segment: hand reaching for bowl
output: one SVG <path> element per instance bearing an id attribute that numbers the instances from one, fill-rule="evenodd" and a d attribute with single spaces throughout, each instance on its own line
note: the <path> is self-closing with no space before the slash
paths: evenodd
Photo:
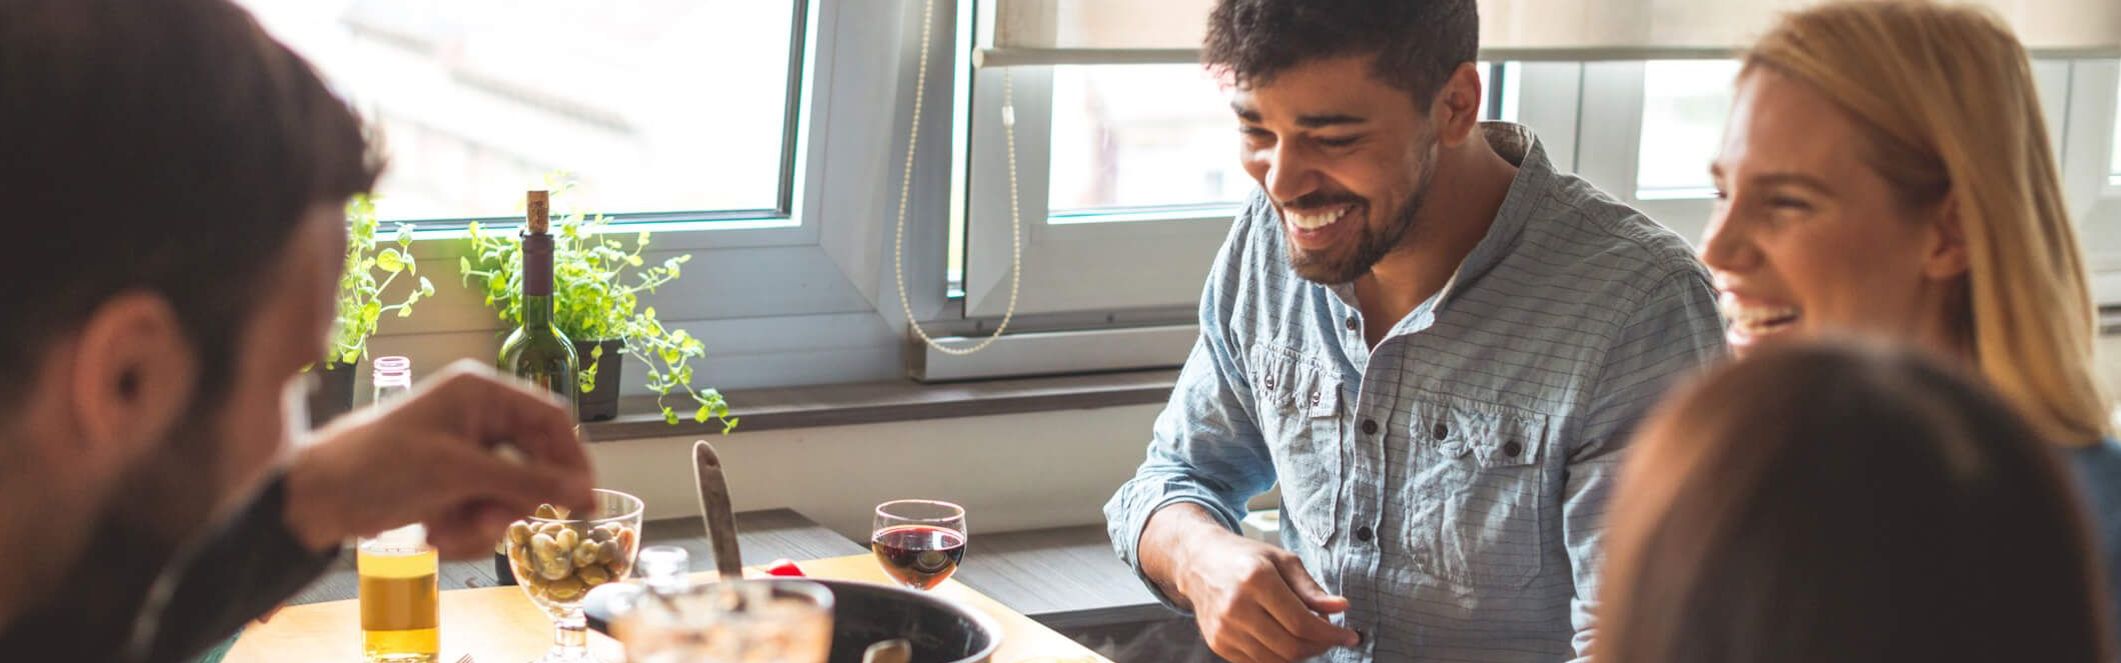
<path id="1" fill-rule="evenodd" d="M 463 558 L 489 553 L 513 520 L 546 502 L 577 509 L 589 506 L 593 481 L 589 462 L 567 410 L 550 395 L 496 376 L 490 368 L 469 360 L 457 362 L 397 400 L 372 411 L 345 417 L 317 433 L 318 439 L 301 450 L 286 474 L 287 524 L 305 546 L 323 551 L 349 537 L 371 534 L 412 522 L 425 522 L 431 542 L 444 557 Z M 506 458 L 496 448 L 511 446 L 522 458 Z"/>

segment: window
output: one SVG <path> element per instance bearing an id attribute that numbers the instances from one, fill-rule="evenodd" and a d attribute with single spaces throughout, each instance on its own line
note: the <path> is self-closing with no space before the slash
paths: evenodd
<path id="1" fill-rule="evenodd" d="M 1016 313 L 1104 316 L 1113 311 L 1190 321 L 1208 268 L 1238 206 L 1257 186 L 1239 162 L 1237 125 L 1224 90 L 1197 64 L 1062 64 L 978 69 L 972 73 L 967 170 L 970 192 L 961 232 L 953 228 L 948 264 L 952 297 L 961 297 L 965 318 L 997 318 L 1008 312 L 1010 257 L 1018 248 L 1012 234 L 1006 141 L 1000 127 L 1003 76 L 1013 76 L 1017 180 L 1021 208 L 1023 273 Z M 1485 81 L 1505 77 L 1482 102 L 1489 116 L 1516 103 L 1508 68 L 1483 65 L 1479 69 Z"/>
<path id="2" fill-rule="evenodd" d="M 1063 223 L 1113 219 L 1099 213 L 1238 204 L 1257 186 L 1238 163 L 1235 124 L 1227 105 L 1227 94 L 1198 64 L 1122 66 L 1059 66 L 1053 73 L 1053 126 L 1048 223 Z M 1514 88 L 1498 87 L 1483 102 L 1483 116 L 1489 116 L 1491 101 L 1514 95 Z M 1495 68 L 1481 62 L 1483 83 L 1495 78 Z"/>
<path id="3" fill-rule="evenodd" d="M 1048 220 L 1053 224 L 1098 219 L 1098 212 L 1231 204 L 1241 201 L 1255 185 L 1238 163 L 1234 126 L 1226 95 L 1199 65 L 1056 66 L 1053 77 L 1053 126 Z"/>
<path id="4" fill-rule="evenodd" d="M 1699 60 L 1695 61 L 1651 61 L 1644 64 L 1641 131 L 1635 195 L 1641 199 L 1701 198 L 1713 196 L 1713 185 L 1706 169 L 1719 150 L 1724 124 L 1733 99 L 1733 82 L 1740 64 L 1734 61 Z"/>
<path id="5" fill-rule="evenodd" d="M 790 207 L 794 67 L 799 25 L 796 0 L 700 3 L 693 0 L 639 0 L 616 5 L 555 0 L 240 0 L 273 33 L 305 56 L 378 129 L 391 165 L 379 186 L 378 213 L 386 219 L 457 219 L 517 215 L 521 190 L 540 184 L 550 172 L 566 171 L 581 183 L 570 206 L 613 213 L 723 212 L 753 217 L 785 215 Z"/>
<path id="6" fill-rule="evenodd" d="M 2114 131 L 2114 143 L 2111 155 L 2110 173 L 2109 177 L 2111 186 L 2121 186 L 2121 83 L 2117 83 L 2116 105 L 2116 125 Z"/>

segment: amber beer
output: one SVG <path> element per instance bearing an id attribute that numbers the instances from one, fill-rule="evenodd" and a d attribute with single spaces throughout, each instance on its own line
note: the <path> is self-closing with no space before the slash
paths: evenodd
<path id="1" fill-rule="evenodd" d="M 434 663 L 439 652 L 438 614 L 438 559 L 436 551 L 425 543 L 425 529 L 415 525 L 383 533 L 376 538 L 362 540 L 357 549 L 357 571 L 364 660 L 373 663 Z"/>

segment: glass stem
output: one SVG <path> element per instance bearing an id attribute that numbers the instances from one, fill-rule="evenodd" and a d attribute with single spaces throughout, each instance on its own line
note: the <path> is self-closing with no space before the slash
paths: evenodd
<path id="1" fill-rule="evenodd" d="M 586 647 L 587 639 L 586 619 L 582 614 L 578 612 L 555 621 L 554 649 L 565 657 L 564 660 L 588 660 Z"/>

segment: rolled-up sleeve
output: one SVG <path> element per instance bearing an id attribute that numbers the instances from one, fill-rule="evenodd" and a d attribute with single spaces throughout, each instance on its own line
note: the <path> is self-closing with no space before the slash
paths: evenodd
<path id="1" fill-rule="evenodd" d="M 1203 507 L 1234 532 L 1238 530 L 1249 499 L 1270 489 L 1276 478 L 1268 447 L 1254 421 L 1247 375 L 1235 351 L 1227 322 L 1248 214 L 1241 217 L 1211 272 L 1201 306 L 1201 334 L 1183 368 L 1168 403 L 1154 424 L 1146 459 L 1133 478 L 1122 485 L 1105 507 L 1109 533 L 1118 556 L 1140 575 L 1138 546 L 1144 527 L 1158 509 L 1186 501 Z M 1172 602 L 1144 576 L 1144 583 L 1168 605 Z"/>
<path id="2" fill-rule="evenodd" d="M 1623 448 L 1642 417 L 1676 382 L 1694 374 L 1724 355 L 1723 328 L 1709 283 L 1695 270 L 1666 276 L 1634 304 L 1630 318 L 1606 354 L 1607 360 L 1586 398 L 1586 416 L 1576 435 L 1571 437 L 1563 504 L 1563 528 L 1577 592 L 1571 603 L 1571 621 L 1576 633 L 1572 643 L 1580 660 L 1588 656 L 1595 631 L 1597 576 L 1607 501 L 1618 477 Z"/>

